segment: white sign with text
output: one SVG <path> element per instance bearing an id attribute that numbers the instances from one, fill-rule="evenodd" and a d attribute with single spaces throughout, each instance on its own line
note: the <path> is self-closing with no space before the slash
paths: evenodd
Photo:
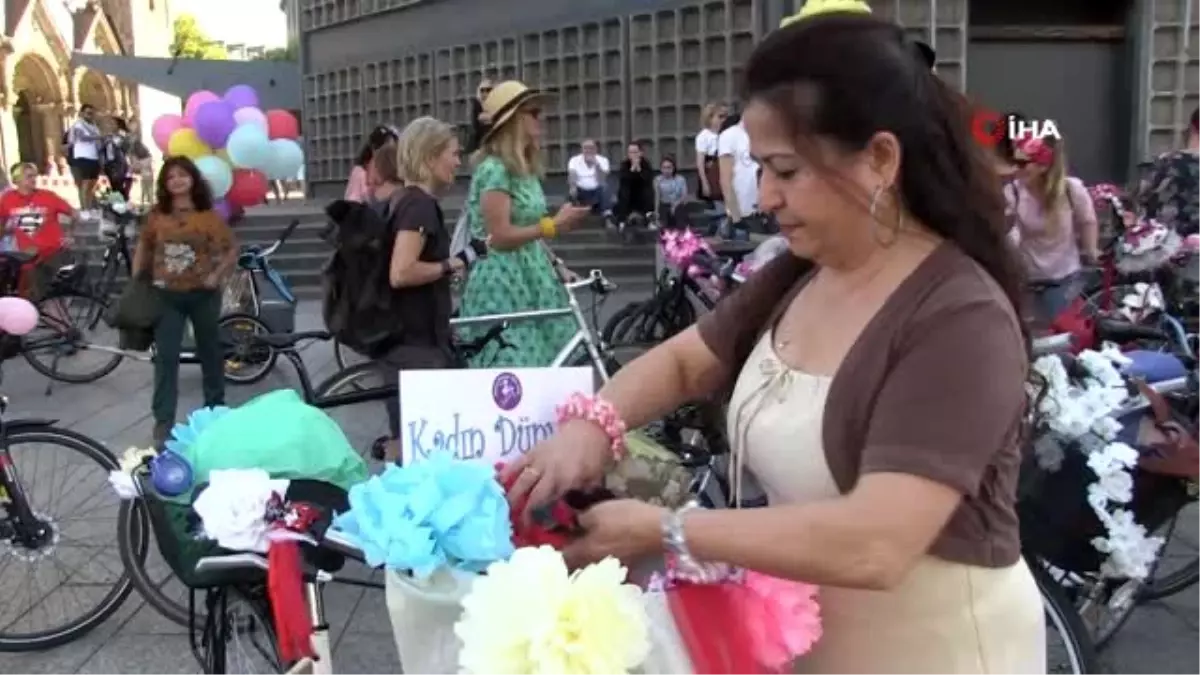
<path id="1" fill-rule="evenodd" d="M 556 426 L 556 408 L 575 392 L 594 393 L 593 369 L 589 367 L 561 368 L 419 370 L 401 371 L 399 380 L 401 461 L 406 465 L 420 460 L 439 450 L 450 451 L 458 459 L 486 462 L 490 465 L 510 462 L 550 435 Z"/>

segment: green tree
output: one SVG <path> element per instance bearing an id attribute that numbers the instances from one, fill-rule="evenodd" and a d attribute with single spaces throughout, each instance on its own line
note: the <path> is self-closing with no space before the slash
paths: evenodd
<path id="1" fill-rule="evenodd" d="M 286 47 L 279 47 L 267 49 L 260 55 L 256 57 L 256 60 L 284 61 L 298 61 L 298 44 L 294 41 L 289 41 Z"/>
<path id="2" fill-rule="evenodd" d="M 195 17 L 189 14 L 180 14 L 175 20 L 173 25 L 174 33 L 171 52 L 181 58 L 215 60 L 219 60 L 228 58 L 227 50 L 223 44 L 213 41 L 204 33 Z"/>

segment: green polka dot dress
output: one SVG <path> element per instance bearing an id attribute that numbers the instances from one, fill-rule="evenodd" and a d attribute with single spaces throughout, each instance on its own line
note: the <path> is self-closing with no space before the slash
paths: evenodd
<path id="1" fill-rule="evenodd" d="M 469 275 L 461 302 L 461 316 L 467 317 L 563 308 L 568 305 L 568 298 L 541 243 L 536 241 L 512 251 L 490 251 L 487 257 L 476 262 Z M 512 200 L 511 223 L 518 227 L 536 227 L 548 208 L 540 181 L 536 176 L 512 175 L 498 158 L 490 157 L 481 162 L 474 171 L 466 205 L 472 236 L 485 239 L 486 233 L 481 210 L 481 197 L 488 191 L 506 192 Z M 505 333 L 505 338 L 512 346 L 502 350 L 492 344 L 472 361 L 472 367 L 548 367 L 578 329 L 570 317 L 559 319 L 513 323 Z M 463 336 L 466 340 L 479 335 L 488 327 L 464 329 Z"/>

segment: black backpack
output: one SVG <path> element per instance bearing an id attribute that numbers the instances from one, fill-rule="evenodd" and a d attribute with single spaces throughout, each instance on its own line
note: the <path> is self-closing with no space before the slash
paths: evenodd
<path id="1" fill-rule="evenodd" d="M 403 194 L 399 190 L 382 209 L 358 202 L 339 200 L 327 206 L 326 213 L 331 222 L 321 237 L 335 249 L 322 268 L 323 286 L 323 316 L 327 329 L 339 342 L 367 357 L 378 358 L 399 342 L 403 329 L 400 311 L 388 280 L 388 275 L 394 236 L 390 221 Z"/>

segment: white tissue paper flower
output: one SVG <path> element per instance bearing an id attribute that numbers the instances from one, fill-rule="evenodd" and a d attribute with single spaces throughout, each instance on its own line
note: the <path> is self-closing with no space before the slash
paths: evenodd
<path id="1" fill-rule="evenodd" d="M 269 546 L 267 535 L 266 509 L 273 494 L 286 495 L 290 480 L 272 480 L 266 472 L 260 469 L 231 469 L 227 470 L 215 470 L 210 473 L 208 485 L 193 502 L 193 509 L 200 518 L 205 536 L 216 541 L 221 547 L 232 550 L 266 553 Z"/>
<path id="2" fill-rule="evenodd" d="M 1125 443 L 1114 441 L 1123 427 L 1113 416 L 1129 398 L 1128 387 L 1117 366 L 1127 365 L 1128 359 L 1112 345 L 1104 345 L 1100 351 L 1085 350 L 1076 356 L 1076 362 L 1087 374 L 1079 381 L 1072 381 L 1060 359 L 1052 356 L 1038 359 L 1033 366 L 1046 382 L 1038 410 L 1050 430 L 1075 442 L 1074 449 L 1085 454 L 1088 467 L 1097 479 L 1087 487 L 1086 500 L 1105 530 L 1105 536 L 1093 538 L 1090 544 L 1107 556 L 1101 568 L 1102 575 L 1121 578 L 1144 579 L 1150 572 L 1163 543 L 1161 537 L 1148 537 L 1144 527 L 1136 523 L 1132 512 L 1112 506 L 1132 502 L 1134 485 L 1132 471 L 1139 459 L 1139 451 Z"/>
<path id="3" fill-rule="evenodd" d="M 120 499 L 125 500 L 131 500 L 139 497 L 139 491 L 132 476 L 128 472 L 115 470 L 109 472 L 108 481 L 113 489 Z"/>

